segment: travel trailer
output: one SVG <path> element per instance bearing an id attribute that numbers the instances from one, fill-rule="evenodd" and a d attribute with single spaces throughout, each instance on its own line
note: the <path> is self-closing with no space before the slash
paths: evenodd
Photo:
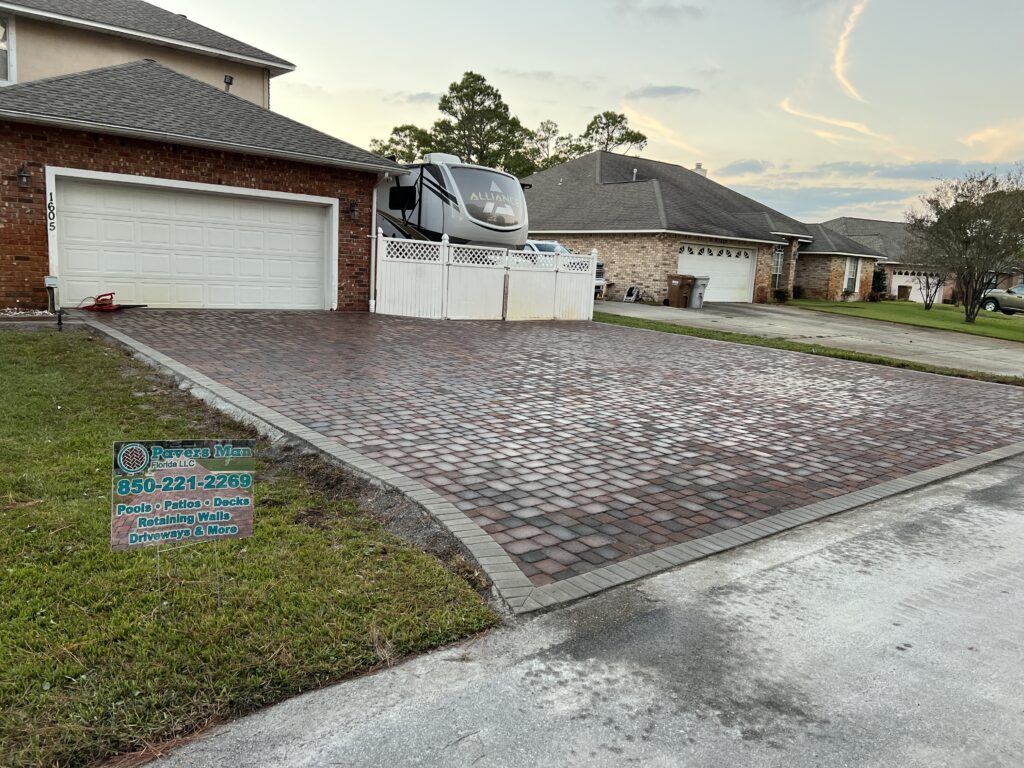
<path id="1" fill-rule="evenodd" d="M 498 170 L 464 163 L 455 155 L 432 153 L 424 156 L 423 162 L 406 166 L 409 174 L 386 177 L 377 187 L 377 225 L 387 237 L 439 241 L 447 234 L 451 243 L 494 246 L 515 249 L 522 247 L 528 239 L 528 215 L 523 189 L 516 177 Z"/>

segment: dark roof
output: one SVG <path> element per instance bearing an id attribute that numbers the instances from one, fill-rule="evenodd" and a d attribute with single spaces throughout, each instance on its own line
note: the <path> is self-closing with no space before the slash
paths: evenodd
<path id="1" fill-rule="evenodd" d="M 904 262 L 906 246 L 910 236 L 906 223 L 899 222 L 850 217 L 841 217 L 823 223 L 828 227 L 852 239 L 869 247 L 885 256 L 888 261 L 899 263 Z"/>
<path id="2" fill-rule="evenodd" d="M 201 146 L 260 155 L 278 156 L 321 165 L 330 165 L 377 171 L 400 169 L 397 164 L 200 81 L 188 77 L 147 59 L 126 64 L 0 88 L 0 118 Z"/>
<path id="3" fill-rule="evenodd" d="M 526 192 L 532 231 L 541 232 L 592 231 L 634 231 L 665 230 L 716 237 L 784 243 L 781 233 L 810 239 L 810 233 L 802 223 L 681 166 L 602 151 L 598 151 L 523 179 L 533 187 Z"/>
<path id="4" fill-rule="evenodd" d="M 822 224 L 810 224 L 806 226 L 814 238 L 812 242 L 802 244 L 799 251 L 799 255 L 826 255 L 867 256 L 882 260 L 886 259 L 885 255 Z"/>
<path id="5" fill-rule="evenodd" d="M 196 23 L 183 16 L 140 0 L 19 0 L 15 2 L 0 2 L 0 6 L 31 17 L 35 11 L 41 17 L 73 25 L 77 22 L 83 22 L 81 26 L 103 25 L 109 33 L 138 37 L 156 37 L 165 39 L 164 44 L 182 44 L 186 47 L 199 46 L 217 51 L 234 58 L 255 59 L 270 65 L 278 73 L 294 70 L 294 64 Z"/>

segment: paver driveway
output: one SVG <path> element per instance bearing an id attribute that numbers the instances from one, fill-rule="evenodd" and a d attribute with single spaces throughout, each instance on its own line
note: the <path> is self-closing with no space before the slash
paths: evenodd
<path id="1" fill-rule="evenodd" d="M 1014 442 L 1004 431 L 972 428 L 1024 411 L 1024 390 L 772 350 L 589 323 L 531 323 L 433 322 L 368 315 L 309 313 L 144 311 L 106 318 L 103 322 L 268 407 L 422 483 L 456 505 L 495 539 L 536 587 L 563 580 L 633 556 L 689 541 Z"/>

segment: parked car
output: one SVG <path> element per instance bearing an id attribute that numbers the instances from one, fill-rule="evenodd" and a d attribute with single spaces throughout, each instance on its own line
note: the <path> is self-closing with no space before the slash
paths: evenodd
<path id="1" fill-rule="evenodd" d="M 557 241 L 532 240 L 528 240 L 523 249 L 525 251 L 552 253 L 560 253 L 571 254 L 576 253 Z M 596 266 L 595 287 L 595 295 L 602 294 L 606 286 L 604 262 L 598 261 Z"/>
<path id="2" fill-rule="evenodd" d="M 1024 282 L 1007 289 L 995 289 L 987 292 L 982 304 L 983 309 L 990 311 L 1001 311 L 1005 314 L 1010 315 L 1020 312 L 1024 312 Z"/>

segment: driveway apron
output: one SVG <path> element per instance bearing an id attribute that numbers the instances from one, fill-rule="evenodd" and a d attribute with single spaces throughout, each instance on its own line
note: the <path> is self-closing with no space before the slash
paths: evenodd
<path id="1" fill-rule="evenodd" d="M 596 589 L 681 562 L 664 554 L 687 542 L 701 555 L 779 529 L 771 521 L 810 507 L 832 511 L 829 502 L 881 486 L 901 491 L 899 480 L 1003 447 L 1008 453 L 1019 438 L 995 426 L 1024 411 L 1024 389 L 772 350 L 591 323 L 436 322 L 362 314 L 150 310 L 103 318 L 102 323 L 348 448 L 426 486 L 459 509 L 499 544 L 535 588 L 582 578 Z"/>

